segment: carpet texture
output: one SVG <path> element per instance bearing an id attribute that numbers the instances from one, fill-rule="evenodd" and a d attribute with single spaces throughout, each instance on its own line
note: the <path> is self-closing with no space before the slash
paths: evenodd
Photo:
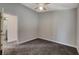
<path id="1" fill-rule="evenodd" d="M 5 53 L 3 54 L 8 55 L 78 55 L 78 53 L 76 49 L 76 48 L 64 45 L 53 42 L 48 41 L 43 39 L 34 39 L 36 40 L 32 40 L 28 42 L 24 42 L 26 43 L 21 44 L 14 48 L 7 48 L 5 49 Z"/>

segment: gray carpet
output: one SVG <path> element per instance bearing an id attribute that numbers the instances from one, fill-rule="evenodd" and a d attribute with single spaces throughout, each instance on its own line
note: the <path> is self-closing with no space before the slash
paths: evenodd
<path id="1" fill-rule="evenodd" d="M 43 39 L 34 39 L 36 40 L 32 40 L 28 42 L 26 42 L 17 46 L 16 48 L 6 49 L 5 50 L 5 55 L 78 55 L 78 53 L 76 49 L 76 48 L 68 46 L 67 46 L 53 42 L 48 41 Z"/>

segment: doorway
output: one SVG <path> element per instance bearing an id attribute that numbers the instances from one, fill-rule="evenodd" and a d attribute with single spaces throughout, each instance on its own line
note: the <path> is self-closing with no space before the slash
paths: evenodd
<path id="1" fill-rule="evenodd" d="M 2 47 L 1 40 L 1 32 L 2 34 L 1 26 L 1 22 L 2 18 L 1 13 L 0 11 L 0 56 L 2 53 L 1 45 Z"/>
<path id="2" fill-rule="evenodd" d="M 5 41 L 6 43 L 7 37 L 7 19 L 2 15 L 4 14 L 0 12 L 0 56 L 3 52 L 3 47 Z"/>
<path id="3" fill-rule="evenodd" d="M 18 33 L 17 28 L 18 28 L 17 25 L 17 16 L 15 15 L 4 13 L 3 12 L 1 17 L 2 17 L 0 20 L 1 21 L 0 26 L 0 31 L 1 31 L 0 35 L 1 33 L 0 38 L 1 36 L 0 41 L 0 43 L 1 47 L 0 45 L 1 53 L 4 54 L 4 50 L 7 48 L 10 48 L 14 46 L 10 46 L 16 44 L 17 44 L 18 40 L 18 38 L 17 31 Z"/>

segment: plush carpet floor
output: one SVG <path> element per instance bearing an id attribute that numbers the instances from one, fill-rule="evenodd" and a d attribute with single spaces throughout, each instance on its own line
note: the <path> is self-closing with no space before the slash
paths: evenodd
<path id="1" fill-rule="evenodd" d="M 76 48 L 71 47 L 60 44 L 54 42 L 46 41 L 48 40 L 38 39 L 34 39 L 36 40 L 32 40 L 28 42 L 26 42 L 17 46 L 16 48 L 5 49 L 5 53 L 3 54 L 8 55 L 78 55 L 78 53 L 76 49 Z"/>

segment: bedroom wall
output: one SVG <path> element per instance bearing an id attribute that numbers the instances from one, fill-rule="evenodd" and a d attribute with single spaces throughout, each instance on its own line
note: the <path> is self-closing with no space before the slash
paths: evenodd
<path id="1" fill-rule="evenodd" d="M 28 8 L 21 5 L 20 4 L 18 11 L 19 14 L 21 14 L 17 17 L 19 17 L 18 26 L 18 30 L 19 28 L 18 33 L 18 38 L 20 42 L 24 42 L 38 38 L 37 37 L 37 29 L 38 25 L 37 27 L 38 23 L 38 14 L 34 11 Z"/>
<path id="2" fill-rule="evenodd" d="M 4 3 L 0 4 L 0 11 L 2 7 L 3 8 L 4 8 L 5 13 L 16 15 L 18 17 L 18 21 L 17 23 L 18 27 L 18 31 L 17 34 L 18 32 L 18 37 L 19 43 L 25 42 L 36 38 L 42 38 L 52 41 L 58 42 L 66 45 L 73 46 L 75 47 L 76 45 L 76 9 L 65 10 L 57 11 L 51 12 L 53 11 L 45 13 L 41 13 L 39 14 L 32 10 L 20 4 L 9 4 L 7 3 L 3 4 Z"/>
<path id="3" fill-rule="evenodd" d="M 79 53 L 79 6 L 77 9 L 77 49 Z"/>
<path id="4" fill-rule="evenodd" d="M 69 9 L 71 10 L 66 10 L 56 11 L 52 12 L 51 10 L 51 12 L 41 13 L 38 15 L 40 16 L 39 19 L 40 20 L 39 27 L 39 38 L 47 39 L 48 40 L 57 42 L 63 44 L 71 46 L 76 47 L 76 22 L 77 24 L 76 20 L 77 21 L 76 17 L 77 19 L 76 10 L 77 9 Z"/>
<path id="5" fill-rule="evenodd" d="M 18 36 L 18 41 L 21 42 L 27 41 L 30 40 L 37 38 L 37 32 L 36 34 L 37 30 L 37 20 L 38 16 L 37 18 L 37 13 L 34 11 L 20 4 L 14 3 L 15 4 L 10 3 L 12 4 L 8 3 L 10 4 L 7 3 L 3 4 L 4 3 L 0 4 L 0 12 L 2 7 L 3 9 L 4 7 L 4 11 L 5 13 L 14 15 L 18 17 L 18 23 L 17 21 L 18 28 L 18 32 L 17 30 Z"/>

